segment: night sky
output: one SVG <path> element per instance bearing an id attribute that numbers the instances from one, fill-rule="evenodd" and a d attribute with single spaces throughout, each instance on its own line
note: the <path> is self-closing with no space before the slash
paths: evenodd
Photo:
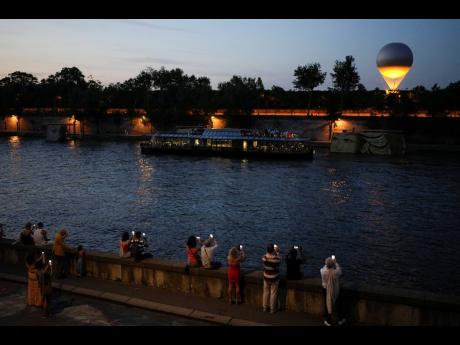
<path id="1" fill-rule="evenodd" d="M 319 62 L 328 74 L 325 83 L 318 89 L 325 89 L 332 86 L 330 74 L 335 61 L 351 54 L 355 57 L 362 84 L 368 89 L 385 88 L 385 83 L 377 71 L 375 64 L 377 54 L 381 47 L 390 42 L 403 42 L 410 47 L 414 55 L 414 65 L 401 85 L 402 89 L 423 85 L 430 88 L 436 83 L 442 87 L 460 79 L 460 20 L 295 20 L 60 20 L 4 20 L 0 21 L 0 78 L 17 70 L 34 74 L 39 80 L 57 72 L 63 67 L 77 66 L 86 76 L 90 76 L 106 85 L 112 82 L 121 82 L 136 75 L 146 67 L 182 68 L 185 73 L 209 77 L 215 89 L 220 81 L 228 81 L 234 74 L 249 77 L 261 77 L 266 88 L 276 85 L 292 90 L 293 71 L 299 65 L 315 62 Z"/>

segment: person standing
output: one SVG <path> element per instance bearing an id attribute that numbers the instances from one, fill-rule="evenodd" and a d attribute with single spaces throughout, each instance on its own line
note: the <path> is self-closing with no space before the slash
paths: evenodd
<path id="1" fill-rule="evenodd" d="M 347 320 L 341 319 L 337 324 L 337 320 L 340 315 L 341 311 L 338 307 L 339 304 L 337 302 L 339 295 L 340 288 L 339 283 L 339 279 L 342 274 L 341 268 L 334 256 L 325 259 L 325 264 L 320 270 L 322 280 L 323 292 L 325 307 L 324 314 L 325 318 L 324 323 L 326 326 L 337 325 L 335 324 L 341 325 Z"/>
<path id="2" fill-rule="evenodd" d="M 130 241 L 129 234 L 126 230 L 125 232 L 123 232 L 121 240 L 119 242 L 119 256 L 123 258 L 126 258 L 131 256 L 131 252 L 129 248 L 130 244 Z"/>
<path id="3" fill-rule="evenodd" d="M 55 273 L 58 278 L 66 278 L 68 271 L 68 265 L 67 261 L 66 252 L 70 252 L 72 249 L 64 243 L 66 238 L 68 234 L 65 229 L 62 229 L 56 234 L 53 246 L 53 252 L 56 263 L 56 269 Z"/>
<path id="4" fill-rule="evenodd" d="M 42 307 L 43 303 L 42 295 L 40 291 L 40 286 L 38 278 L 38 268 L 37 268 L 42 260 L 42 256 L 39 256 L 38 253 L 33 252 L 28 254 L 26 258 L 26 265 L 28 274 L 27 297 L 27 305 L 38 307 Z"/>
<path id="5" fill-rule="evenodd" d="M 193 236 L 193 235 L 188 238 L 186 246 L 187 263 L 186 270 L 187 272 L 187 267 L 200 267 L 202 263 L 199 254 L 198 255 L 200 248 L 200 241 L 199 237 Z"/>
<path id="6" fill-rule="evenodd" d="M 291 249 L 286 257 L 285 261 L 287 269 L 286 274 L 286 279 L 291 280 L 297 280 L 302 279 L 303 275 L 301 269 L 301 265 L 306 261 L 303 254 L 302 247 L 295 246 L 291 248 Z"/>
<path id="7" fill-rule="evenodd" d="M 233 302 L 233 286 L 235 286 L 236 298 L 236 304 L 239 304 L 241 302 L 240 283 L 240 275 L 241 277 L 240 268 L 240 262 L 245 261 L 245 252 L 240 244 L 240 255 L 236 247 L 232 247 L 229 252 L 227 259 L 228 267 L 227 271 L 228 277 L 228 300 L 230 304 Z"/>
<path id="8" fill-rule="evenodd" d="M 86 274 L 86 263 L 85 261 L 86 253 L 82 245 L 78 245 L 77 248 L 76 267 L 77 278 L 78 277 L 84 277 Z"/>
<path id="9" fill-rule="evenodd" d="M 207 269 L 218 268 L 222 265 L 220 264 L 222 263 L 214 261 L 214 253 L 218 246 L 217 242 L 211 234 L 208 240 L 207 238 L 204 242 L 204 244 L 201 248 L 201 256 L 202 264 L 203 268 Z"/>
<path id="10" fill-rule="evenodd" d="M 279 253 L 280 249 L 275 243 L 268 245 L 266 254 L 262 258 L 264 265 L 264 271 L 263 300 L 263 308 L 264 312 L 268 312 L 270 310 L 271 313 L 275 313 L 278 309 L 278 298 L 279 276 L 279 269 L 281 258 Z"/>

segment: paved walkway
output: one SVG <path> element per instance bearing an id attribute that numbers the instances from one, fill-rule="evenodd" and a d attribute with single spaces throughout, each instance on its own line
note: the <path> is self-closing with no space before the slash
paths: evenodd
<path id="1" fill-rule="evenodd" d="M 231 305 L 221 300 L 188 295 L 150 287 L 130 285 L 119 282 L 101 280 L 87 277 L 83 278 L 70 277 L 62 280 L 55 280 L 53 288 L 66 292 L 123 304 L 131 306 L 193 319 L 202 320 L 223 325 L 248 326 L 322 326 L 322 320 L 303 313 L 280 311 L 275 314 L 265 313 L 261 309 L 251 305 Z M 17 282 L 27 283 L 25 266 L 16 266 L 0 264 L 0 279 Z"/>
<path id="2" fill-rule="evenodd" d="M 0 280 L 0 326 L 139 326 L 217 326 L 218 324 L 205 321 L 157 312 L 108 301 L 60 291 L 55 291 L 51 300 L 49 317 L 43 317 L 43 309 L 26 305 L 27 285 L 10 281 Z"/>

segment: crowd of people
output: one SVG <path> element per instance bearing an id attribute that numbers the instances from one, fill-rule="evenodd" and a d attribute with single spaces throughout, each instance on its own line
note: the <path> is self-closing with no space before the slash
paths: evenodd
<path id="1" fill-rule="evenodd" d="M 52 278 L 62 279 L 67 277 L 69 273 L 69 262 L 73 256 L 75 259 L 76 276 L 81 277 L 85 276 L 85 250 L 81 244 L 74 248 L 65 243 L 68 234 L 67 230 L 63 228 L 57 231 L 55 235 L 50 256 L 45 253 L 46 247 L 51 241 L 48 237 L 48 232 L 44 227 L 42 222 L 35 224 L 27 222 L 21 232 L 18 239 L 11 245 L 21 244 L 27 246 L 33 246 L 35 250 L 32 251 L 27 255 L 25 265 L 26 265 L 28 281 L 27 298 L 27 304 L 31 306 L 38 307 L 43 309 L 44 316 L 48 316 L 49 312 L 49 303 L 52 291 L 51 284 Z M 4 236 L 3 227 L 0 227 L 1 233 L 0 238 Z"/>
<path id="2" fill-rule="evenodd" d="M 66 229 L 60 229 L 55 235 L 52 250 L 52 256 L 47 259 L 44 251 L 35 250 L 28 255 L 26 261 L 28 276 L 28 284 L 27 303 L 33 306 L 42 307 L 45 315 L 48 315 L 48 309 L 51 287 L 51 277 L 64 278 L 69 274 L 69 259 L 72 255 L 75 259 L 76 277 L 85 277 L 85 251 L 82 245 L 72 248 L 65 243 L 68 233 Z M 342 270 L 334 255 L 325 259 L 325 264 L 320 270 L 323 288 L 325 325 L 341 325 L 346 321 L 342 316 L 339 281 L 342 274 Z M 282 262 L 280 247 L 276 244 L 269 244 L 265 253 L 261 259 L 263 266 L 263 296 L 262 301 L 263 311 L 267 312 L 276 313 L 280 307 L 278 292 L 280 277 L 280 266 Z M 200 237 L 191 235 L 188 239 L 185 246 L 186 262 L 185 273 L 189 274 L 192 267 L 210 270 L 222 267 L 222 263 L 215 260 L 215 253 L 219 246 L 213 234 L 201 243 Z M 246 255 L 242 245 L 230 247 L 226 260 L 226 266 L 228 282 L 228 302 L 233 305 L 242 303 L 241 292 L 241 263 L 245 261 Z M 146 251 L 148 244 L 146 234 L 139 231 L 132 231 L 131 235 L 124 231 L 119 242 L 119 257 L 124 258 L 132 258 L 136 263 L 153 255 Z M 35 225 L 28 221 L 21 232 L 18 240 L 12 244 L 20 243 L 24 245 L 40 247 L 49 243 L 48 233 L 41 222 Z M 291 246 L 284 259 L 286 266 L 286 280 L 297 280 L 303 278 L 302 266 L 305 262 L 305 257 L 301 246 Z M 1 235 L 3 236 L 3 229 L 0 225 Z"/>
<path id="3" fill-rule="evenodd" d="M 339 281 L 342 271 L 334 256 L 325 259 L 325 265 L 320 270 L 325 304 L 324 317 L 324 324 L 328 326 L 335 325 L 341 325 L 346 321 L 342 316 L 342 310 L 339 295 Z M 278 290 L 280 278 L 280 266 L 282 259 L 279 246 L 275 244 L 268 244 L 266 253 L 262 256 L 263 268 L 263 311 L 275 313 L 279 310 L 279 304 Z M 211 233 L 202 247 L 200 237 L 194 236 L 189 237 L 186 244 L 186 255 L 187 261 L 185 272 L 189 273 L 190 267 L 201 267 L 205 269 L 218 268 L 222 265 L 214 260 L 214 254 L 219 244 Z M 241 303 L 241 269 L 240 264 L 245 260 L 246 256 L 243 245 L 231 247 L 228 253 L 227 260 L 228 294 L 228 303 Z M 305 257 L 301 246 L 292 246 L 285 257 L 286 271 L 286 280 L 298 280 L 303 278 L 301 265 L 305 263 Z"/>
<path id="4" fill-rule="evenodd" d="M 249 129 L 247 130 L 242 130 L 242 135 L 244 136 L 255 137 L 276 138 L 291 139 L 297 137 L 298 137 L 298 135 L 292 131 L 282 131 L 275 129 L 267 129 L 261 130 Z"/>

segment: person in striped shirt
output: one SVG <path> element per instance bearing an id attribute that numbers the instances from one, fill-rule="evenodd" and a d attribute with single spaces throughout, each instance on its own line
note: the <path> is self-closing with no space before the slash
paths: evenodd
<path id="1" fill-rule="evenodd" d="M 275 313 L 278 308 L 278 296 L 279 274 L 279 268 L 281 260 L 279 247 L 275 244 L 268 245 L 266 254 L 262 258 L 264 265 L 264 276 L 263 299 L 263 310 L 266 312 L 270 311 L 271 313 Z"/>

